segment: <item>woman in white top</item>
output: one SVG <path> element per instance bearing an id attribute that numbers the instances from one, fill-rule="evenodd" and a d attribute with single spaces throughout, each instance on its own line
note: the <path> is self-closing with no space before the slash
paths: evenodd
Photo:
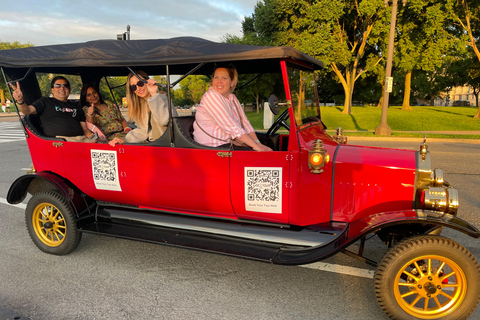
<path id="1" fill-rule="evenodd" d="M 127 86 L 126 93 L 128 108 L 128 116 L 131 121 L 135 121 L 137 128 L 129 132 L 124 139 L 116 138 L 109 142 L 112 147 L 116 144 L 131 143 L 135 143 L 147 141 L 153 141 L 162 136 L 166 129 L 169 121 L 168 102 L 167 96 L 165 92 L 160 92 L 156 84 L 155 80 L 151 79 L 144 71 L 137 71 L 137 75 L 147 82 L 139 80 L 132 72 L 127 76 Z M 176 110 L 172 109 L 173 115 L 176 115 Z"/>

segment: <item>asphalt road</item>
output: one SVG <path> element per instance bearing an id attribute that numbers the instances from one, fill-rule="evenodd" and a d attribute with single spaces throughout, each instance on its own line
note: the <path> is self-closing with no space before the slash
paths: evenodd
<path id="1" fill-rule="evenodd" d="M 24 220 L 24 209 L 0 202 L 0 318 L 13 319 L 13 315 L 36 320 L 51 319 L 202 319 L 355 319 L 369 320 L 388 319 L 378 305 L 374 295 L 372 278 L 351 271 L 372 271 L 370 267 L 341 253 L 320 263 L 304 266 L 281 266 L 225 256 L 153 244 L 85 234 L 78 248 L 67 256 L 54 256 L 43 253 L 34 246 L 27 233 Z M 459 189 L 461 207 L 459 216 L 480 228 L 480 199 L 480 144 L 460 143 L 452 140 L 428 143 L 434 166 L 444 169 L 446 180 Z M 31 162 L 25 141 L 0 143 L 0 200 L 5 198 L 11 183 L 29 167 Z M 351 139 L 349 143 L 417 150 L 421 139 L 395 140 L 373 139 L 363 140 Z M 480 260 L 480 241 L 447 229 L 443 234 L 461 243 Z M 374 259 L 380 258 L 386 250 L 377 238 L 373 238 L 367 246 L 366 255 Z M 478 308 L 469 319 L 480 319 Z M 0 121 L 0 136 L 5 131 Z"/>

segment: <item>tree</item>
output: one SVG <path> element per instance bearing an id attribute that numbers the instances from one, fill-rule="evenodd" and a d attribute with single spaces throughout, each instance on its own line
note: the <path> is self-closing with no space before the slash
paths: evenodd
<path id="1" fill-rule="evenodd" d="M 451 87 L 451 78 L 448 74 L 448 70 L 450 70 L 450 62 L 446 61 L 443 65 L 436 69 L 431 71 L 420 70 L 416 72 L 416 76 L 412 80 L 412 87 L 416 96 L 420 99 L 424 100 L 428 104 L 432 106 L 434 105 L 434 99 L 437 97 L 442 97 L 442 95 L 446 90 L 446 88 Z"/>
<path id="2" fill-rule="evenodd" d="M 451 86 L 462 86 L 467 85 L 471 87 L 475 96 L 476 100 L 476 106 L 479 108 L 477 112 L 474 117 L 476 119 L 480 119 L 479 93 L 480 95 L 480 63 L 473 50 L 470 50 L 470 55 L 464 59 L 463 57 L 456 60 L 452 63 L 449 70 L 451 77 Z"/>
<path id="3" fill-rule="evenodd" d="M 467 80 L 466 84 L 472 87 L 476 100 L 476 105 L 478 109 L 478 110 L 474 117 L 475 119 L 479 119 L 480 117 L 479 95 L 480 91 L 480 64 L 478 60 L 473 60 L 470 66 L 470 67 L 467 72 Z"/>
<path id="4" fill-rule="evenodd" d="M 441 2 L 447 15 L 451 22 L 450 27 L 448 31 L 467 46 L 471 47 L 480 62 L 480 51 L 476 42 L 480 35 L 480 0 L 443 0 Z"/>
<path id="5" fill-rule="evenodd" d="M 279 94 L 280 91 L 276 84 L 281 83 L 278 74 L 251 74 L 247 75 L 241 74 L 241 70 L 239 70 L 239 84 L 237 88 L 236 94 L 239 100 L 246 102 L 255 101 L 257 114 L 259 112 L 260 106 L 260 102 L 262 99 L 266 99 L 273 93 Z M 257 31 L 257 26 L 259 25 L 263 28 L 269 24 L 255 18 L 263 15 L 257 11 L 260 10 L 264 10 L 265 12 L 269 12 L 262 3 L 258 2 L 256 6 L 255 13 L 250 17 L 246 17 L 242 25 L 244 36 L 241 38 L 234 36 L 228 35 L 223 39 L 227 43 L 257 45 L 266 45 L 271 44 L 271 39 L 265 35 L 265 31 Z M 238 90 L 241 86 L 242 88 Z"/>
<path id="6" fill-rule="evenodd" d="M 480 0 L 443 0 L 442 2 L 448 15 L 452 22 L 452 26 L 449 29 L 450 33 L 457 37 L 465 46 L 469 46 L 473 51 L 479 62 L 480 60 L 480 51 L 478 47 L 477 42 L 480 36 Z M 480 119 L 480 107 L 479 110 L 474 117 L 476 119 Z M 478 93 L 476 94 L 478 101 Z"/>
<path id="7" fill-rule="evenodd" d="M 259 113 L 261 100 L 267 100 L 270 94 L 278 92 L 275 89 L 277 83 L 282 83 L 281 79 L 279 74 L 265 74 L 261 75 L 239 75 L 239 85 L 247 84 L 244 87 L 238 88 L 238 85 L 236 95 L 240 101 L 252 101 L 252 98 L 255 102 L 257 115 Z"/>
<path id="8" fill-rule="evenodd" d="M 364 73 L 372 69 L 380 62 L 383 57 L 377 55 L 375 59 L 366 59 L 376 56 L 375 49 L 385 37 L 388 27 L 386 11 L 382 0 L 349 0 L 345 1 L 339 0 L 326 1 L 300 0 L 273 0 L 275 17 L 279 27 L 276 37 L 278 44 L 292 46 L 323 61 L 335 74 L 344 88 L 345 96 L 345 106 L 343 112 L 350 114 L 355 81 Z"/>
<path id="9" fill-rule="evenodd" d="M 122 98 L 126 96 L 126 85 L 127 77 L 125 76 L 123 77 L 107 77 L 108 86 L 104 79 L 100 83 L 100 93 L 104 99 L 108 100 L 112 100 L 113 103 L 122 104 Z M 114 96 L 112 97 L 111 91 L 110 91 L 109 87 L 111 88 Z"/>
<path id="10" fill-rule="evenodd" d="M 4 42 L 0 41 L 0 50 L 14 49 L 26 47 L 31 47 L 34 45 L 30 43 L 23 44 L 17 41 L 13 42 Z M 5 83 L 3 77 L 1 77 L 0 82 L 0 97 L 1 103 L 4 103 L 6 98 L 7 99 L 12 100 L 8 91 Z"/>
<path id="11" fill-rule="evenodd" d="M 176 98 L 175 104 L 180 105 L 197 105 L 208 88 L 208 84 L 210 80 L 205 76 L 191 75 L 180 81 L 180 89 L 175 91 L 180 91 L 176 94 Z"/>
<path id="12" fill-rule="evenodd" d="M 407 4 L 399 13 L 397 26 L 398 40 L 394 62 L 397 69 L 405 72 L 404 94 L 402 110 L 412 110 L 410 106 L 411 86 L 412 76 L 418 71 L 422 70 L 430 74 L 440 67 L 452 48 L 456 45 L 456 41 L 452 41 L 452 37 L 446 30 L 446 24 L 448 21 L 442 6 L 437 0 L 409 0 Z"/>
<path id="13" fill-rule="evenodd" d="M 320 101 L 324 101 L 324 105 L 326 105 L 327 101 L 332 100 L 336 96 L 342 94 L 342 87 L 339 82 L 335 80 L 336 77 L 330 69 L 324 69 L 317 73 L 317 77 L 316 80 L 318 93 Z"/>
<path id="14" fill-rule="evenodd" d="M 246 17 L 242 25 L 242 30 L 244 37 L 248 44 L 267 45 L 277 45 L 275 42 L 275 36 L 278 31 L 278 26 L 275 20 L 274 5 L 274 0 L 265 0 L 263 1 L 258 1 L 254 8 L 254 12 L 251 17 Z"/>

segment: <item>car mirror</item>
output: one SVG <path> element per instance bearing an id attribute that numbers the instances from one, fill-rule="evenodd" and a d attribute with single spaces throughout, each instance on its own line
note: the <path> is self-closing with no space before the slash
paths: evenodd
<path id="1" fill-rule="evenodd" d="M 268 99 L 268 102 L 270 109 L 274 115 L 278 115 L 280 113 L 280 109 L 278 97 L 274 94 L 271 94 Z"/>

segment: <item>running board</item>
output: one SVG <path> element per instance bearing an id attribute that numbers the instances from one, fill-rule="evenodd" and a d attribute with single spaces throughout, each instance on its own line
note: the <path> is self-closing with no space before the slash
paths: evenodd
<path id="1" fill-rule="evenodd" d="M 147 212 L 129 208 L 109 207 L 99 207 L 95 222 L 84 226 L 80 230 L 84 232 L 103 234 L 122 238 L 139 240 L 214 252 L 263 260 L 273 261 L 280 251 L 285 252 L 291 250 L 297 257 L 303 251 L 309 251 L 313 248 L 317 248 L 334 243 L 343 235 L 348 228 L 348 223 L 323 224 L 310 226 L 297 231 L 284 226 L 278 227 L 236 221 L 220 220 L 168 214 L 156 212 Z M 338 249 L 338 244 L 333 246 Z"/>

